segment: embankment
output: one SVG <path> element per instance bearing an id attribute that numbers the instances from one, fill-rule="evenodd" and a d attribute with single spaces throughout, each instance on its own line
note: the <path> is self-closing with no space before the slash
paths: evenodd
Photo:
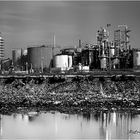
<path id="1" fill-rule="evenodd" d="M 46 79 L 30 79 L 26 80 L 22 79 L 1 79 L 0 92 L 0 113 L 7 114 L 21 110 L 24 108 L 31 108 L 37 110 L 37 111 L 42 110 L 57 110 L 61 112 L 73 113 L 82 112 L 90 112 L 100 110 L 104 110 L 104 111 L 108 110 L 112 111 L 113 110 L 135 110 L 140 108 L 140 78 L 134 79 L 121 79 L 99 78 L 93 78 L 91 75 L 90 77 L 78 78 L 80 77 L 71 78 L 67 79 L 59 77 L 52 78 Z"/>

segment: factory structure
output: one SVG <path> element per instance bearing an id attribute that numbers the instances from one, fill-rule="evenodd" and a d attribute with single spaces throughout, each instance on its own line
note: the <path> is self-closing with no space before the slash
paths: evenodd
<path id="1" fill-rule="evenodd" d="M 4 49 L 5 51 L 4 44 L 4 38 L 1 32 L 0 33 L 0 71 L 5 70 L 9 70 L 10 65 L 11 67 L 12 61 L 10 58 L 5 58 L 5 56 Z"/>
<path id="2" fill-rule="evenodd" d="M 0 32 L 0 60 L 3 60 L 4 56 L 4 40 Z"/>
<path id="3" fill-rule="evenodd" d="M 131 70 L 135 71 L 140 70 L 140 49 L 136 49 L 132 48 L 131 47 L 129 39 L 130 37 L 129 32 L 130 34 L 130 29 L 125 25 L 119 25 L 117 29 L 115 30 L 114 31 L 114 35 L 113 40 L 110 41 L 110 35 L 108 30 L 107 30 L 110 25 L 109 23 L 105 28 L 101 27 L 97 32 L 97 40 L 95 44 L 85 43 L 83 43 L 81 39 L 76 47 L 62 48 L 61 47 L 56 45 L 55 42 L 55 37 L 54 39 L 54 43 L 50 45 L 33 45 L 29 46 L 26 50 L 20 49 L 13 49 L 12 52 L 12 60 L 10 64 L 9 62 L 10 68 L 11 66 L 14 71 L 25 71 L 28 73 L 42 73 L 46 72 L 49 73 L 74 72 L 84 71 L 85 72 L 100 70 L 104 71 L 123 70 Z M 3 40 L 1 36 L 0 41 L 0 59 L 3 59 Z"/>
<path id="4" fill-rule="evenodd" d="M 27 48 L 28 55 L 27 58 L 28 56 L 27 61 L 28 59 L 27 63 L 28 67 L 31 71 L 41 71 L 41 72 L 45 71 L 49 71 L 51 67 L 52 69 L 53 65 L 53 58 L 58 52 L 59 54 L 59 46 L 54 47 L 53 45 L 43 45 L 39 46 L 35 46 L 34 48 L 34 46 Z"/>

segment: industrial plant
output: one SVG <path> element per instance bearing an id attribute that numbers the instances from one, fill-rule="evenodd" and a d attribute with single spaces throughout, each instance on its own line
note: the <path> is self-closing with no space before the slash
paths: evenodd
<path id="1" fill-rule="evenodd" d="M 2 37 L 0 37 L 0 51 L 1 67 L 1 71 L 16 72 L 22 73 L 25 72 L 26 74 L 33 73 L 64 73 L 81 72 L 104 71 L 140 71 L 140 49 L 131 48 L 130 41 L 130 30 L 127 25 L 119 25 L 115 31 L 114 29 L 114 35 L 113 40 L 110 41 L 110 34 L 108 30 L 109 24 L 105 28 L 101 27 L 97 32 L 97 40 L 95 44 L 85 43 L 81 40 L 79 40 L 79 44 L 75 47 L 66 48 L 62 48 L 56 45 L 54 39 L 54 43 L 50 45 L 32 45 L 27 48 L 27 50 L 19 49 L 12 49 L 12 60 L 8 58 L 9 59 L 4 59 L 4 49 L 3 45 L 4 41 Z"/>

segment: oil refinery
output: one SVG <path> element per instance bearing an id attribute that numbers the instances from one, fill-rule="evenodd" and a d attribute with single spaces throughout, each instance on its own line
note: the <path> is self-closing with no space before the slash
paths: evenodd
<path id="1" fill-rule="evenodd" d="M 55 39 L 53 45 L 33 45 L 28 47 L 25 54 L 22 49 L 16 49 L 12 51 L 12 63 L 8 63 L 9 65 L 5 65 L 6 61 L 1 60 L 2 71 L 3 70 L 12 68 L 12 71 L 25 71 L 28 73 L 54 73 L 77 72 L 81 72 L 104 71 L 139 71 L 140 69 L 140 49 L 132 48 L 131 49 L 130 40 L 130 36 L 129 34 L 130 30 L 127 25 L 119 25 L 115 31 L 114 29 L 114 35 L 113 40 L 110 41 L 110 34 L 107 27 L 109 26 L 109 24 L 105 27 L 106 28 L 102 27 L 97 31 L 97 39 L 96 43 L 92 44 L 88 43 L 83 43 L 82 40 L 79 40 L 79 44 L 75 47 L 67 48 L 61 48 L 60 46 L 56 46 L 55 43 Z M 4 43 L 2 39 L 1 44 Z M 3 45 L 0 46 L 3 47 Z"/>

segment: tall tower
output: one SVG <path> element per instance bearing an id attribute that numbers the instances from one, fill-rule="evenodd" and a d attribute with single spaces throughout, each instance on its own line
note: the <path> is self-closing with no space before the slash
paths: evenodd
<path id="1" fill-rule="evenodd" d="M 0 61 L 4 59 L 4 38 L 3 40 L 2 36 L 0 32 Z"/>
<path id="2" fill-rule="evenodd" d="M 129 39 L 130 38 L 129 34 L 130 30 L 129 30 L 127 25 L 118 25 L 118 27 L 119 29 L 114 31 L 114 38 L 115 46 L 117 46 L 125 50 L 129 49 L 128 48 L 128 43 L 130 42 Z"/>

